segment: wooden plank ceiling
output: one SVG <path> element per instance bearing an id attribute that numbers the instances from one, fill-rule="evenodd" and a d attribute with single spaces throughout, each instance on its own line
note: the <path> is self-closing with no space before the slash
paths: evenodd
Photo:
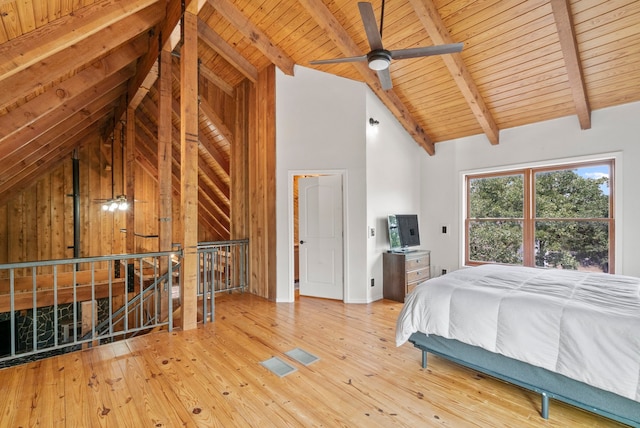
<path id="1" fill-rule="evenodd" d="M 465 43 L 462 53 L 415 59 L 393 60 L 390 69 L 394 89 L 385 92 L 365 62 L 311 66 L 319 70 L 367 83 L 427 153 L 434 154 L 436 143 L 482 133 L 490 144 L 499 144 L 499 130 L 570 115 L 578 117 L 576 126 L 590 128 L 590 111 L 640 100 L 640 1 L 630 0 L 386 0 L 382 38 L 385 49 L 398 49 L 456 42 Z M 174 63 L 179 61 L 180 0 L 133 0 L 0 0 L 0 203 L 32 183 L 45 171 L 54 167 L 91 135 L 108 135 L 128 104 L 136 107 L 136 153 L 139 163 L 152 175 L 156 174 L 157 90 L 157 56 L 159 43 L 164 43 L 173 31 Z M 259 71 L 273 63 L 288 75 L 294 73 L 294 64 L 308 67 L 311 60 L 362 55 L 370 51 L 355 0 L 192 0 L 198 1 L 200 74 L 206 83 L 233 97 L 235 87 L 246 79 L 254 82 Z M 200 203 L 206 225 L 223 230 L 229 228 L 229 149 L 233 136 L 216 109 L 205 100 L 200 108 Z M 174 179 L 179 161 L 179 91 L 174 90 Z M 381 0 L 372 0 L 376 18 L 380 20 Z M 174 74 L 174 88 L 179 88 L 179 76 Z"/>

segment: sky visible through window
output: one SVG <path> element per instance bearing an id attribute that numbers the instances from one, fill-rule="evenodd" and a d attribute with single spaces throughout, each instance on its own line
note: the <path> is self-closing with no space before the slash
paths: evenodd
<path id="1" fill-rule="evenodd" d="M 610 173 L 608 165 L 598 165 L 596 166 L 582 167 L 575 170 L 578 175 L 585 178 L 594 179 L 598 179 L 604 177 L 609 177 Z M 600 187 L 604 195 L 609 195 L 610 191 L 608 180 L 607 183 L 602 184 Z"/>

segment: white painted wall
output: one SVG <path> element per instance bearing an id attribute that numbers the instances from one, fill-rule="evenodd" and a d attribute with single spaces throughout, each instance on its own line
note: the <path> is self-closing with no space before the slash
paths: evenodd
<path id="1" fill-rule="evenodd" d="M 346 196 L 344 229 L 345 237 L 345 302 L 363 302 L 367 300 L 366 225 L 366 156 L 365 152 L 366 88 L 364 84 L 306 68 L 295 66 L 295 77 L 287 76 L 278 70 L 276 76 L 276 194 L 277 302 L 290 302 L 294 300 L 293 289 L 293 207 L 291 199 L 292 175 L 314 172 L 343 174 L 343 190 Z"/>
<path id="2" fill-rule="evenodd" d="M 388 214 L 420 214 L 421 185 L 420 178 L 420 159 L 427 154 L 410 136 L 391 113 L 369 89 L 367 89 L 367 117 L 374 117 L 380 124 L 374 127 L 368 125 L 366 158 L 367 178 L 367 226 L 375 228 L 376 236 L 368 238 L 367 264 L 370 277 L 368 300 L 372 301 L 382 299 L 383 291 L 382 253 L 389 250 L 387 219 Z M 370 278 L 374 279 L 374 287 L 370 286 Z M 418 226 L 422 229 L 422 223 Z"/>
<path id="3" fill-rule="evenodd" d="M 318 71 L 296 66 L 294 78 L 278 71 L 276 75 L 276 200 L 277 254 L 277 302 L 293 302 L 293 236 L 292 177 L 306 172 L 343 174 L 345 181 L 345 303 L 365 303 L 382 298 L 382 252 L 389 249 L 386 216 L 393 213 L 418 213 L 420 206 L 420 158 L 424 152 L 414 141 L 365 84 L 349 80 Z M 369 117 L 375 117 L 380 123 L 375 129 L 368 124 Z M 375 227 L 376 237 L 368 237 L 369 227 Z M 372 277 L 375 285 L 370 287 Z"/>
<path id="4" fill-rule="evenodd" d="M 640 194 L 637 189 L 640 184 L 640 102 L 592 112 L 592 127 L 588 130 L 581 130 L 576 117 L 569 117 L 501 131 L 499 145 L 491 146 L 483 135 L 470 137 L 437 144 L 435 157 L 422 156 L 421 173 L 422 188 L 421 201 L 422 224 L 428 225 L 422 230 L 423 246 L 431 248 L 432 265 L 454 269 L 462 266 L 461 229 L 462 172 L 483 169 L 491 170 L 531 163 L 546 163 L 554 160 L 596 156 L 603 153 L 619 152 L 620 156 L 616 163 L 617 215 L 616 234 L 616 272 L 627 275 L 640 276 L 640 263 L 636 260 L 640 254 Z M 451 233 L 445 236 L 439 232 L 442 224 L 451 224 Z"/>
<path id="5" fill-rule="evenodd" d="M 386 108 L 364 84 L 306 68 L 296 66 L 295 78 L 278 71 L 276 77 L 276 148 L 277 302 L 293 302 L 293 259 L 292 176 L 306 172 L 343 174 L 345 198 L 345 303 L 364 303 L 382 298 L 382 253 L 388 249 L 386 217 L 389 213 L 419 213 L 422 248 L 431 250 L 431 264 L 437 274 L 443 269 L 454 270 L 462 265 L 461 224 L 462 173 L 483 169 L 487 170 L 618 152 L 616 187 L 618 194 L 616 248 L 616 272 L 640 277 L 640 264 L 635 260 L 640 253 L 640 199 L 637 188 L 640 183 L 640 102 L 592 112 L 592 129 L 582 131 L 575 116 L 501 131 L 499 146 L 490 146 L 484 134 L 436 144 L 436 156 L 430 156 L 416 144 Z M 375 130 L 367 123 L 370 116 L 381 122 Z M 370 227 L 376 228 L 376 237 L 367 236 Z M 440 228 L 448 225 L 449 234 L 443 235 Z M 376 285 L 370 288 L 371 277 Z"/>

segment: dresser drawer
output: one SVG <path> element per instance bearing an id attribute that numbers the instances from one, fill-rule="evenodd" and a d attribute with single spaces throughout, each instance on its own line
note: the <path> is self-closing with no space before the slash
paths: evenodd
<path id="1" fill-rule="evenodd" d="M 405 295 L 407 295 L 411 293 L 416 287 L 419 283 L 420 282 L 414 282 L 416 283 L 407 284 L 407 287 Z"/>
<path id="2" fill-rule="evenodd" d="M 421 282 L 429 278 L 429 267 L 423 267 L 425 268 L 409 271 L 406 272 L 406 284 L 417 283 Z"/>
<path id="3" fill-rule="evenodd" d="M 421 269 L 430 266 L 430 255 L 425 255 L 417 258 L 409 258 L 405 259 L 405 267 L 407 271 L 411 271 Z"/>

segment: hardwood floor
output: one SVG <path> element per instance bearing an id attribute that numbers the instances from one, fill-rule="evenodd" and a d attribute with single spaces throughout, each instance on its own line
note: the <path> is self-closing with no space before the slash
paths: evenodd
<path id="1" fill-rule="evenodd" d="M 547 422 L 539 416 L 540 399 L 537 395 L 430 356 L 430 367 L 424 371 L 420 365 L 420 352 L 408 343 L 397 349 L 394 343 L 395 323 L 401 304 L 385 300 L 366 305 L 345 305 L 340 302 L 302 297 L 294 304 L 273 303 L 250 295 L 221 295 L 216 301 L 216 321 L 187 332 L 159 332 L 88 350 L 0 370 L 0 427 L 100 427 L 252 426 L 259 427 L 387 427 L 391 426 L 414 427 L 447 426 L 452 427 L 607 427 L 622 426 L 611 421 L 553 401 Z M 297 371 L 282 378 L 277 377 L 258 363 L 275 355 L 297 367 Z M 297 346 L 321 358 L 306 367 L 283 355 Z"/>

